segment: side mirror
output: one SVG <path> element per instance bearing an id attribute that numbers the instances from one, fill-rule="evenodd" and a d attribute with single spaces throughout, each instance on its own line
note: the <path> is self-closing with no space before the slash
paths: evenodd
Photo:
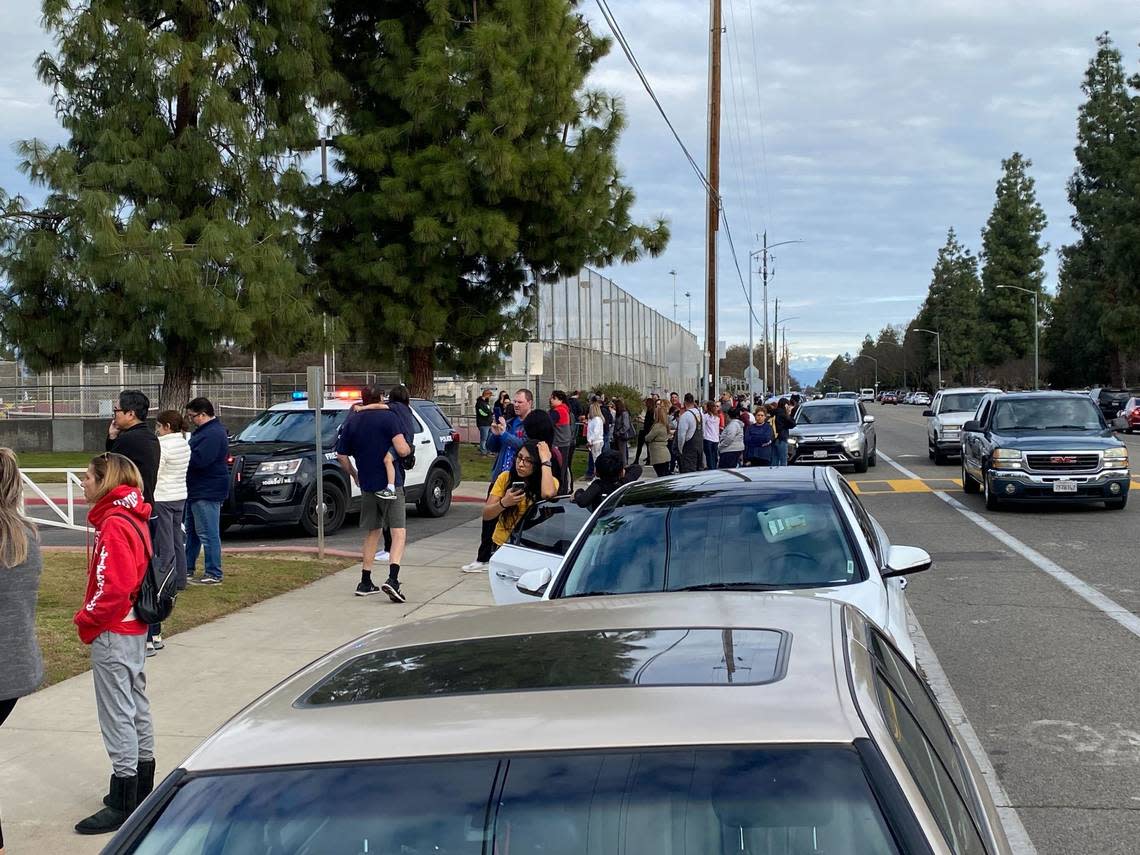
<path id="1" fill-rule="evenodd" d="M 1127 430 L 1129 426 L 1129 423 L 1127 419 L 1122 417 L 1114 418 L 1111 425 L 1114 430 Z"/>
<path id="2" fill-rule="evenodd" d="M 977 433 L 982 432 L 981 423 L 976 420 L 968 420 L 962 427 L 963 432 Z"/>
<path id="3" fill-rule="evenodd" d="M 882 579 L 903 576 L 927 570 L 932 566 L 932 560 L 929 554 L 924 550 L 916 547 L 904 546 L 891 546 L 887 558 L 887 565 L 881 573 Z"/>
<path id="4" fill-rule="evenodd" d="M 875 417 L 872 415 L 865 415 L 863 419 L 863 423 L 870 424 L 875 422 Z"/>
<path id="5" fill-rule="evenodd" d="M 528 596 L 539 597 L 543 596 L 553 577 L 552 572 L 548 567 L 536 570 L 529 571 L 521 575 L 516 583 L 516 587 L 519 592 Z"/>
<path id="6" fill-rule="evenodd" d="M 932 409 L 928 409 L 923 411 L 922 416 L 925 417 L 933 417 L 935 414 Z"/>

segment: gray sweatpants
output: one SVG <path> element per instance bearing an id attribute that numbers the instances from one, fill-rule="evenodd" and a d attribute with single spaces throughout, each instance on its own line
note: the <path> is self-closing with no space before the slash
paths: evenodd
<path id="1" fill-rule="evenodd" d="M 146 636 L 103 632 L 91 644 L 92 667 L 98 718 L 102 735 L 115 775 L 125 777 L 136 776 L 138 760 L 154 759 L 154 732 L 148 700 L 145 693 L 146 681 L 144 670 Z"/>
<path id="2" fill-rule="evenodd" d="M 175 570 L 176 590 L 181 591 L 187 587 L 187 570 L 183 528 L 184 500 L 155 502 L 154 551 L 161 561 L 160 566 L 165 569 L 174 560 Z"/>

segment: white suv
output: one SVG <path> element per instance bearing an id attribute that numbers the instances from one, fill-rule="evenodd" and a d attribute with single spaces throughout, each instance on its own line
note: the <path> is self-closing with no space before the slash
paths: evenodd
<path id="1" fill-rule="evenodd" d="M 943 465 L 952 457 L 961 457 L 961 429 L 964 423 L 972 418 L 985 395 L 1002 391 L 997 389 L 981 387 L 961 387 L 941 390 L 936 395 L 930 407 L 922 413 L 927 419 L 928 456 L 938 465 Z"/>

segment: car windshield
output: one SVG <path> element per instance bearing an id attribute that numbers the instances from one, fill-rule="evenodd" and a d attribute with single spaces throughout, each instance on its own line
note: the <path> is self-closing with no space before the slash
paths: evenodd
<path id="1" fill-rule="evenodd" d="M 315 443 L 314 410 L 269 410 L 258 416 L 237 435 L 236 440 L 241 442 L 262 443 Z M 335 443 L 339 429 L 348 414 L 349 410 L 322 410 L 322 444 L 330 448 Z"/>
<path id="2" fill-rule="evenodd" d="M 964 412 L 975 412 L 978 406 L 987 393 L 980 392 L 978 393 L 956 393 L 943 395 L 939 409 L 939 413 Z"/>
<path id="3" fill-rule="evenodd" d="M 1101 430 L 1104 426 L 1100 413 L 1090 400 L 1075 396 L 1066 398 L 1046 398 L 997 401 L 993 421 L 993 430 Z"/>
<path id="4" fill-rule="evenodd" d="M 860 421 L 857 408 L 853 405 L 847 404 L 828 404 L 816 406 L 804 406 L 799 410 L 796 420 L 796 424 L 852 424 Z"/>
<path id="5" fill-rule="evenodd" d="M 246 855 L 254 852 L 347 853 L 541 853 L 555 855 L 621 851 L 634 855 L 702 855 L 726 852 L 774 852 L 770 841 L 780 840 L 779 852 L 825 852 L 837 855 L 898 852 L 860 757 L 853 747 L 823 744 L 814 746 L 605 751 L 294 767 L 194 777 L 178 788 L 133 852 L 137 855 Z"/>
<path id="6" fill-rule="evenodd" d="M 753 492 L 717 488 L 639 503 L 621 504 L 604 511 L 595 519 L 570 563 L 565 583 L 555 596 L 564 597 L 705 589 L 749 589 L 760 590 L 845 585 L 863 580 L 835 502 L 826 491 L 782 488 Z"/>

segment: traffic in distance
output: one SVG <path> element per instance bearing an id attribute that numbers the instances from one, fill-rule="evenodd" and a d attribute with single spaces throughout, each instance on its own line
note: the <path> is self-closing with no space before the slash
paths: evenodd
<path id="1" fill-rule="evenodd" d="M 106 852 L 246 852 L 271 839 L 285 853 L 357 846 L 353 851 L 517 852 L 1014 853 L 1009 833 L 1025 831 L 998 810 L 983 747 L 963 737 L 957 699 L 931 689 L 907 593 L 910 578 L 921 584 L 936 562 L 921 540 L 896 545 L 866 504 L 878 492 L 859 479 L 880 462 L 878 419 L 860 390 L 793 399 L 787 466 L 717 469 L 621 482 L 592 506 L 569 494 L 532 501 L 488 564 L 494 607 L 376 630 L 303 669 L 227 723 L 159 786 L 114 838 Z M 978 387 L 941 389 L 934 396 L 880 392 L 878 403 L 921 407 L 925 426 L 912 435 L 935 467 L 959 461 L 958 493 L 982 495 L 986 512 L 1079 503 L 1124 510 L 1131 481 L 1128 448 L 1115 434 L 1131 430 L 1140 398 L 1069 392 L 1010 392 Z M 298 417 L 313 412 L 302 402 L 271 408 L 236 437 L 233 466 L 236 518 L 252 518 L 279 476 L 303 497 L 311 487 Z M 445 472 L 448 491 L 458 480 L 457 436 L 432 402 L 419 401 L 417 441 L 434 453 L 415 460 L 425 480 Z M 321 410 L 330 448 L 353 403 L 346 398 Z M 356 497 L 346 489 L 338 525 Z"/>

